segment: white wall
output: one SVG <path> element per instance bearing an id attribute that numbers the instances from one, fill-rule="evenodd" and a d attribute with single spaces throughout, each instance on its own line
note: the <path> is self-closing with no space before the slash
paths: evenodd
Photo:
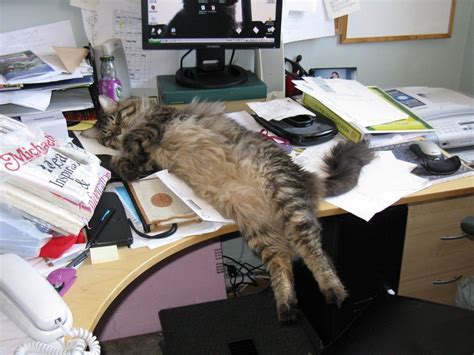
<path id="1" fill-rule="evenodd" d="M 471 1 L 470 22 L 468 28 L 464 54 L 463 59 L 463 63 L 460 78 L 459 88 L 460 90 L 474 95 L 474 1 Z"/>
<path id="2" fill-rule="evenodd" d="M 303 57 L 302 63 L 305 68 L 315 67 L 354 66 L 358 68 L 358 80 L 365 84 L 386 87 L 404 85 L 418 85 L 437 86 L 463 90 L 473 93 L 474 72 L 473 65 L 474 61 L 473 12 L 473 0 L 458 0 L 452 38 L 443 39 L 373 43 L 339 44 L 339 37 L 328 37 L 320 39 L 297 42 L 285 45 L 285 56 L 293 60 L 300 53 Z M 69 19 L 71 22 L 78 46 L 87 45 L 87 39 L 83 28 L 80 9 L 70 6 L 68 0 L 0 0 L 0 32 L 14 30 Z M 238 64 L 248 69 L 253 69 L 253 50 L 236 51 L 236 59 Z"/>
<path id="3" fill-rule="evenodd" d="M 291 59 L 295 58 L 297 54 L 301 54 L 303 58 L 302 63 L 305 68 L 315 67 L 354 66 L 358 68 L 358 80 L 367 85 L 376 85 L 382 87 L 416 85 L 436 86 L 459 89 L 461 71 L 466 67 L 470 67 L 471 82 L 472 84 L 472 54 L 473 48 L 472 25 L 470 29 L 470 43 L 466 42 L 468 35 L 469 25 L 472 14 L 473 0 L 458 0 L 457 5 L 452 38 L 446 39 L 418 40 L 406 41 L 366 43 L 340 44 L 338 37 L 330 37 L 287 44 L 285 48 L 285 56 Z M 470 61 L 465 57 L 463 66 L 463 53 L 471 51 Z"/>

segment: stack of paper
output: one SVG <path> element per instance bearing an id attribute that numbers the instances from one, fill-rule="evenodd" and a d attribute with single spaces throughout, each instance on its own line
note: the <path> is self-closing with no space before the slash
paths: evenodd
<path id="1" fill-rule="evenodd" d="M 0 34 L 0 42 L 2 46 L 0 50 L 0 106 L 0 113 L 9 114 L 4 110 L 11 110 L 8 104 L 16 105 L 40 111 L 46 111 L 50 105 L 53 90 L 59 90 L 89 87 L 93 82 L 93 69 L 85 59 L 88 52 L 85 48 L 77 48 L 69 20 L 52 24 Z M 90 96 L 85 108 L 93 107 Z M 18 116 L 22 115 L 23 111 L 19 110 Z"/>
<path id="2" fill-rule="evenodd" d="M 375 87 L 367 87 L 354 80 L 332 79 L 325 79 L 318 77 L 305 77 L 304 80 L 294 80 L 297 88 L 303 92 L 303 104 L 309 108 L 327 117 L 335 122 L 340 133 L 354 142 L 358 142 L 368 135 L 383 133 L 409 133 L 426 134 L 434 130 L 431 126 L 413 113 L 400 105 L 381 90 Z"/>

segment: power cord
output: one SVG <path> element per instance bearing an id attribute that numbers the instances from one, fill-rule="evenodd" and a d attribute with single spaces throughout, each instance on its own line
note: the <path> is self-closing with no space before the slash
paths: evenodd
<path id="1" fill-rule="evenodd" d="M 245 287 L 250 286 L 259 287 L 259 283 L 256 280 L 260 278 L 269 279 L 268 273 L 266 271 L 263 267 L 263 264 L 255 266 L 246 262 L 240 262 L 233 258 L 228 256 L 223 256 L 224 261 L 223 265 L 224 265 L 229 282 L 230 286 L 227 290 L 229 294 L 230 292 L 235 297 L 239 296 Z"/>

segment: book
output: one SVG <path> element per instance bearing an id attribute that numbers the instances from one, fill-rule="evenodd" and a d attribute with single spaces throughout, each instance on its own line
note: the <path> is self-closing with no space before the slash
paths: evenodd
<path id="1" fill-rule="evenodd" d="M 382 90 L 377 87 L 369 87 L 369 89 L 380 97 L 407 114 L 407 118 L 373 126 L 361 127 L 352 122 L 348 122 L 314 97 L 306 93 L 303 94 L 303 105 L 314 111 L 319 113 L 333 121 L 341 134 L 350 140 L 357 143 L 361 141 L 369 135 L 374 134 L 397 133 L 413 133 L 417 132 L 426 134 L 435 130 L 433 127 L 414 113 L 404 107 L 393 99 Z"/>
<path id="2" fill-rule="evenodd" d="M 248 72 L 248 80 L 241 84 L 225 88 L 213 89 L 200 89 L 185 87 L 176 83 L 174 75 L 161 75 L 157 76 L 158 92 L 161 101 L 166 104 L 184 104 L 189 103 L 195 98 L 208 101 L 228 101 L 239 100 L 262 99 L 267 97 L 267 85 L 259 79 L 255 74 Z"/>
<path id="3" fill-rule="evenodd" d="M 131 199 L 135 205 L 143 225 L 145 233 L 162 231 L 170 228 L 173 223 L 179 225 L 202 222 L 199 216 L 195 213 L 182 201 L 158 178 L 148 178 L 132 182 L 126 184 L 127 189 L 129 190 Z"/>
<path id="4" fill-rule="evenodd" d="M 5 82 L 16 81 L 48 74 L 53 74 L 57 73 L 56 70 L 30 50 L 24 51 L 0 56 L 0 74 L 5 81 Z"/>

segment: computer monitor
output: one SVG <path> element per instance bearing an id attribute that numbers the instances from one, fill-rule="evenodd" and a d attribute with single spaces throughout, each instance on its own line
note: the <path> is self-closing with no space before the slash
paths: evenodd
<path id="1" fill-rule="evenodd" d="M 143 48 L 153 50 L 164 49 L 183 49 L 196 50 L 196 66 L 191 68 L 183 68 L 183 59 L 190 51 L 182 57 L 180 67 L 176 74 L 176 80 L 179 84 L 190 87 L 203 88 L 221 88 L 239 84 L 247 81 L 247 71 L 240 67 L 232 64 L 233 53 L 229 64 L 225 65 L 225 50 L 269 48 L 279 48 L 280 44 L 282 0 L 142 0 L 142 28 Z"/>

